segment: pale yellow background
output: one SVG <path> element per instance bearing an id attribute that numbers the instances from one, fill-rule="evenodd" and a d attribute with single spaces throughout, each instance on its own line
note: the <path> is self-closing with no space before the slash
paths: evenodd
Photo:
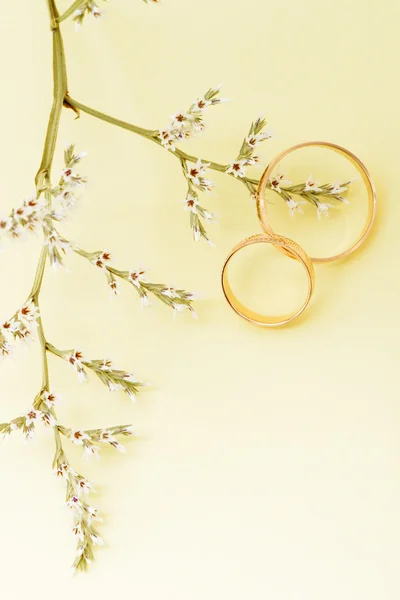
<path id="1" fill-rule="evenodd" d="M 15 434 L 0 449 L 0 534 L 1 594 L 8 598 L 124 597 L 157 600 L 270 598 L 274 600 L 395 600 L 399 598 L 400 522 L 400 417 L 398 376 L 400 215 L 398 154 L 400 92 L 398 82 L 398 3 L 392 0 L 378 2 L 297 0 L 165 0 L 161 6 L 147 6 L 139 0 L 111 0 L 103 22 L 88 21 L 78 35 L 69 22 L 64 27 L 72 96 L 101 110 L 148 127 L 159 127 L 208 87 L 222 82 L 231 103 L 208 111 L 209 131 L 188 146 L 208 158 L 225 162 L 232 158 L 252 118 L 263 112 L 279 136 L 262 150 L 265 159 L 292 143 L 320 137 L 348 146 L 368 164 L 378 187 L 379 211 L 375 232 L 367 247 L 348 263 L 317 268 L 318 286 L 312 310 L 293 328 L 265 331 L 249 326 L 227 308 L 220 289 L 219 274 L 223 258 L 235 242 L 259 229 L 243 185 L 217 174 L 218 192 L 206 205 L 220 214 L 220 225 L 212 229 L 216 249 L 191 243 L 186 217 L 179 203 L 186 192 L 178 160 L 144 140 L 83 115 L 79 121 L 64 113 L 55 168 L 60 169 L 62 145 L 69 140 L 90 152 L 82 168 L 91 182 L 80 209 L 62 231 L 90 251 L 104 246 L 114 253 L 116 267 L 129 268 L 143 262 L 154 280 L 171 282 L 202 293 L 197 323 L 185 315 L 175 321 L 162 305 L 141 314 L 135 292 L 126 285 L 119 300 L 111 304 L 101 274 L 77 257 L 67 258 L 71 274 L 48 272 L 43 289 L 43 318 L 48 338 L 63 349 L 78 344 L 93 358 L 107 355 L 154 385 L 133 406 L 125 396 L 111 395 L 96 381 L 80 387 L 67 366 L 51 358 L 52 385 L 69 400 L 59 411 L 64 424 L 87 428 L 133 422 L 141 438 L 129 444 L 126 456 L 104 451 L 100 463 L 80 464 L 80 453 L 66 447 L 75 464 L 98 484 L 94 502 L 107 515 L 101 530 L 107 542 L 88 575 L 72 578 L 68 569 L 74 554 L 70 517 L 63 504 L 63 489 L 50 472 L 54 440 L 46 431 L 30 446 Z M 0 109 L 1 214 L 32 192 L 51 101 L 51 45 L 45 1 L 2 2 L 0 45 L 2 69 Z M 29 292 L 41 241 L 33 236 L 24 243 L 8 243 L 0 257 L 1 282 L 0 315 L 9 316 Z M 1 366 L 1 422 L 25 412 L 41 382 L 38 344 Z"/>

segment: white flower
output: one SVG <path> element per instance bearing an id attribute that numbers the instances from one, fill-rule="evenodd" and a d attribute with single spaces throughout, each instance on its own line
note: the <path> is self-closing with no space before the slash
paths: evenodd
<path id="1" fill-rule="evenodd" d="M 301 205 L 305 204 L 305 201 L 298 201 L 294 200 L 294 198 L 290 197 L 292 198 L 287 199 L 286 202 L 290 212 L 290 216 L 292 217 L 294 216 L 296 212 L 303 213 L 303 211 L 301 207 Z"/>
<path id="2" fill-rule="evenodd" d="M 250 166 L 255 164 L 259 162 L 259 156 L 255 155 L 251 157 L 247 159 L 246 158 L 245 164 Z"/>
<path id="3" fill-rule="evenodd" d="M 94 455 L 98 460 L 99 456 L 99 447 L 88 442 L 85 442 L 84 447 L 84 458 L 90 458 Z"/>
<path id="4" fill-rule="evenodd" d="M 274 134 L 274 132 L 268 129 L 266 129 L 259 134 L 258 134 L 261 141 L 262 141 L 273 138 Z"/>
<path id="5" fill-rule="evenodd" d="M 93 492 L 93 488 L 91 483 L 83 477 L 79 477 L 76 479 L 76 483 L 79 493 L 83 493 L 88 494 L 91 492 Z"/>
<path id="6" fill-rule="evenodd" d="M 73 495 L 68 499 L 67 504 L 68 507 L 79 511 L 80 512 L 82 508 L 82 504 L 78 496 L 77 495 Z"/>
<path id="7" fill-rule="evenodd" d="M 167 287 L 161 290 L 161 294 L 166 296 L 170 298 L 175 298 L 179 297 L 179 296 L 174 288 L 170 287 Z"/>
<path id="8" fill-rule="evenodd" d="M 186 125 L 186 124 L 190 124 L 193 119 L 193 118 L 190 114 L 181 112 L 171 116 L 172 123 L 174 127 L 180 128 Z"/>
<path id="9" fill-rule="evenodd" d="M 271 177 L 269 181 L 270 183 L 271 189 L 275 190 L 280 193 L 281 191 L 281 186 L 287 186 L 291 184 L 292 182 L 288 180 L 286 180 L 284 174 L 278 172 L 278 173 Z"/>
<path id="10" fill-rule="evenodd" d="M 91 535 L 90 536 L 93 543 L 93 544 L 98 545 L 103 545 L 104 543 L 104 542 L 100 536 L 95 533 L 91 533 Z"/>
<path id="11" fill-rule="evenodd" d="M 52 229 L 48 234 L 43 244 L 48 245 L 49 251 L 56 249 L 64 250 L 65 251 L 71 248 L 70 244 L 66 241 L 61 239 L 56 230 Z"/>
<path id="12" fill-rule="evenodd" d="M 34 430 L 34 426 L 29 426 L 24 432 L 25 439 L 28 441 L 34 438 L 35 431 Z"/>
<path id="13" fill-rule="evenodd" d="M 185 210 L 189 210 L 195 214 L 197 214 L 197 212 L 196 208 L 199 204 L 198 198 L 192 194 L 188 194 L 186 200 L 183 202 L 185 202 L 185 206 L 184 208 Z"/>
<path id="14" fill-rule="evenodd" d="M 100 17 L 101 17 L 102 13 L 98 7 L 93 3 L 89 3 L 88 6 L 88 8 L 93 16 L 97 18 Z"/>
<path id="15" fill-rule="evenodd" d="M 80 187 L 84 185 L 86 183 L 86 179 L 83 177 L 77 174 L 73 171 L 71 167 L 67 167 L 61 171 L 61 176 L 65 183 L 66 183 L 72 188 Z"/>
<path id="16" fill-rule="evenodd" d="M 0 219 L 0 232 L 6 232 L 10 231 L 13 222 L 11 218 L 9 217 L 8 217 L 4 219 Z"/>
<path id="17" fill-rule="evenodd" d="M 201 185 L 201 176 L 205 173 L 207 169 L 210 165 L 210 163 L 204 163 L 199 159 L 198 159 L 196 164 L 192 166 L 188 169 L 187 176 L 195 185 Z"/>
<path id="18" fill-rule="evenodd" d="M 80 430 L 72 430 L 69 438 L 74 444 L 79 445 L 83 445 L 85 441 L 90 441 L 90 437 L 84 431 Z"/>
<path id="19" fill-rule="evenodd" d="M 30 427 L 33 424 L 39 419 L 41 415 L 41 411 L 36 410 L 32 407 L 26 415 L 25 417 L 25 421 L 26 427 Z"/>
<path id="20" fill-rule="evenodd" d="M 101 522 L 102 520 L 99 515 L 98 510 L 93 507 L 89 505 L 85 506 L 85 508 L 89 518 L 89 522 L 91 522 L 93 520 Z"/>
<path id="21" fill-rule="evenodd" d="M 145 281 L 144 277 L 145 273 L 145 271 L 141 269 L 136 270 L 129 273 L 129 281 L 138 288 L 141 288 L 140 283 L 141 281 Z"/>
<path id="22" fill-rule="evenodd" d="M 125 453 L 126 451 L 124 446 L 118 442 L 116 438 L 107 430 L 103 430 L 100 435 L 99 440 L 100 442 L 107 443 L 114 447 L 114 448 L 122 453 Z"/>
<path id="23" fill-rule="evenodd" d="M 59 203 L 63 210 L 64 209 L 68 209 L 72 208 L 75 204 L 77 200 L 77 198 L 74 193 L 67 189 L 60 194 L 60 195 L 56 196 L 54 200 Z M 61 218 L 65 218 L 63 214 L 61 214 Z"/>
<path id="24" fill-rule="evenodd" d="M 120 286 L 118 281 L 114 280 L 111 280 L 108 285 L 110 289 L 110 293 L 112 297 L 121 295 L 120 294 Z"/>
<path id="25" fill-rule="evenodd" d="M 122 453 L 125 453 L 126 451 L 125 447 L 116 440 L 109 442 L 111 446 L 112 446 L 117 450 Z"/>
<path id="26" fill-rule="evenodd" d="M 85 536 L 83 532 L 81 522 L 77 522 L 73 528 L 72 530 L 74 534 L 80 541 L 84 541 Z"/>
<path id="27" fill-rule="evenodd" d="M 0 361 L 11 354 L 11 347 L 10 343 L 6 341 L 3 336 L 0 335 Z"/>
<path id="28" fill-rule="evenodd" d="M 58 395 L 50 391 L 45 391 L 43 394 L 43 398 L 47 406 L 51 407 L 55 406 L 59 404 L 61 399 Z"/>
<path id="29" fill-rule="evenodd" d="M 310 175 L 307 180 L 305 186 L 304 190 L 307 191 L 317 192 L 321 192 L 323 190 L 322 189 L 318 187 L 317 183 L 313 180 L 312 175 Z"/>
<path id="30" fill-rule="evenodd" d="M 254 148 L 258 146 L 262 141 L 272 138 L 272 134 L 268 129 L 257 134 L 253 134 L 248 136 L 246 139 L 246 141 L 249 147 Z"/>
<path id="31" fill-rule="evenodd" d="M 147 294 L 144 294 L 143 296 L 142 294 L 140 298 L 141 306 L 145 308 L 150 306 L 150 300 Z"/>
<path id="32" fill-rule="evenodd" d="M 107 262 L 108 264 L 111 260 L 111 255 L 109 251 L 104 250 L 96 256 L 95 257 L 92 262 L 98 267 L 101 269 L 105 270 L 106 268 Z"/>
<path id="33" fill-rule="evenodd" d="M 162 130 L 159 131 L 159 135 L 161 140 L 161 144 L 167 149 L 171 149 L 169 150 L 175 151 L 175 146 L 176 136 L 173 130 L 169 128 Z"/>
<path id="34" fill-rule="evenodd" d="M 56 476 L 59 478 L 64 478 L 69 474 L 70 474 L 75 477 L 77 476 L 77 473 L 72 469 L 68 463 L 64 462 L 60 463 L 59 463 L 54 471 Z"/>
<path id="35" fill-rule="evenodd" d="M 70 182 L 72 177 L 74 177 L 74 173 L 72 169 L 70 167 L 66 167 L 62 172 L 61 175 L 65 182 Z M 78 12 L 77 10 L 76 12 Z"/>
<path id="36" fill-rule="evenodd" d="M 215 183 L 211 180 L 206 178 L 201 178 L 200 181 L 199 187 L 201 190 L 206 192 L 209 193 L 212 191 L 214 184 Z"/>
<path id="37" fill-rule="evenodd" d="M 122 378 L 125 381 L 133 383 L 139 383 L 139 382 L 133 373 L 125 373 Z"/>
<path id="38" fill-rule="evenodd" d="M 112 367 L 112 361 L 109 359 L 104 359 L 99 367 L 100 370 L 106 371 L 110 371 Z"/>
<path id="39" fill-rule="evenodd" d="M 245 177 L 246 173 L 245 169 L 247 162 L 245 159 L 240 159 L 242 160 L 237 160 L 232 162 L 226 170 L 226 173 L 231 174 L 233 174 L 236 178 L 240 178 Z"/>
<path id="40" fill-rule="evenodd" d="M 53 415 L 49 412 L 42 412 L 41 415 L 41 419 L 45 426 L 50 427 L 54 427 L 57 423 L 57 422 Z"/>
<path id="41" fill-rule="evenodd" d="M 335 195 L 339 195 L 344 192 L 347 191 L 348 188 L 344 186 L 341 186 L 340 182 L 334 182 L 329 188 L 329 194 Z"/>
<path id="42" fill-rule="evenodd" d="M 8 321 L 2 322 L 4 323 L 0 325 L 0 335 L 5 336 L 8 334 L 11 334 L 17 332 L 21 327 L 21 323 L 18 321 L 13 320 L 15 321 Z"/>
<path id="43" fill-rule="evenodd" d="M 203 110 L 212 104 L 212 100 L 208 100 L 203 97 L 200 98 L 198 98 L 194 103 L 197 109 L 199 110 Z"/>
<path id="44" fill-rule="evenodd" d="M 326 203 L 317 202 L 317 215 L 318 219 L 321 219 L 321 216 L 324 215 L 328 217 L 329 215 L 329 208 L 333 207 L 333 205 Z"/>
<path id="45" fill-rule="evenodd" d="M 31 299 L 18 311 L 18 319 L 26 324 L 32 324 L 36 322 L 40 315 L 39 309 Z"/>
<path id="46" fill-rule="evenodd" d="M 86 380 L 86 374 L 83 363 L 84 359 L 83 353 L 79 350 L 74 350 L 72 354 L 66 357 L 66 359 L 72 366 L 77 373 L 79 381 L 82 382 Z"/>
<path id="47" fill-rule="evenodd" d="M 104 442 L 108 442 L 115 441 L 115 439 L 109 431 L 110 430 L 104 429 L 106 430 L 102 430 L 99 437 L 99 441 Z"/>
<path id="48" fill-rule="evenodd" d="M 113 392 L 121 390 L 122 388 L 121 384 L 116 383 L 112 381 L 108 380 L 106 385 L 107 385 L 108 390 L 111 392 Z"/>

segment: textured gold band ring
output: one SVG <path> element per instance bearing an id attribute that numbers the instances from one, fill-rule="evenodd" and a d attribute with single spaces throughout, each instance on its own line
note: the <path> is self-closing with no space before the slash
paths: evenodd
<path id="1" fill-rule="evenodd" d="M 303 249 L 293 241 L 287 238 L 273 234 L 268 234 L 260 233 L 247 238 L 238 243 L 232 250 L 226 259 L 222 271 L 222 286 L 225 297 L 229 304 L 236 313 L 243 318 L 252 323 L 266 327 L 272 327 L 286 324 L 298 317 L 305 309 L 309 303 L 313 293 L 315 284 L 314 268 L 310 259 Z M 301 262 L 305 269 L 308 281 L 308 289 L 306 299 L 300 308 L 296 311 L 287 315 L 275 317 L 263 315 L 245 307 L 238 299 L 232 290 L 229 282 L 228 273 L 228 267 L 231 260 L 235 254 L 245 247 L 260 243 L 272 244 L 277 248 L 283 251 L 291 257 Z"/>
<path id="2" fill-rule="evenodd" d="M 257 213 L 263 230 L 267 233 L 273 235 L 274 232 L 269 222 L 266 203 L 265 193 L 268 182 L 276 167 L 285 157 L 297 150 L 308 147 L 318 147 L 332 150 L 346 158 L 356 169 L 361 176 L 367 190 L 368 196 L 368 214 L 366 222 L 358 238 L 353 245 L 343 252 L 327 257 L 310 257 L 312 262 L 317 263 L 325 263 L 335 261 L 348 256 L 360 247 L 370 233 L 376 214 L 376 193 L 374 184 L 368 171 L 364 164 L 354 154 L 342 147 L 333 143 L 320 141 L 313 141 L 299 144 L 291 147 L 278 154 L 268 166 L 264 172 L 259 184 L 257 195 Z M 290 255 L 283 247 L 282 250 L 285 254 Z"/>

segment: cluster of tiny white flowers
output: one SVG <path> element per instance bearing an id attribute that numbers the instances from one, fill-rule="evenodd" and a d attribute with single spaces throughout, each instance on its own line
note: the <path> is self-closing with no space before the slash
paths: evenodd
<path id="1" fill-rule="evenodd" d="M 198 191 L 210 193 L 213 187 L 213 182 L 204 176 L 210 164 L 198 159 L 196 163 L 188 164 L 185 161 L 183 170 L 186 177 L 188 186 L 186 198 L 184 201 L 184 210 L 189 211 L 190 219 L 190 226 L 193 234 L 193 238 L 196 242 L 203 238 L 211 245 L 215 245 L 211 241 L 205 228 L 202 222 L 202 218 L 208 223 L 214 221 L 215 215 L 205 208 L 200 205 Z"/>
<path id="2" fill-rule="evenodd" d="M 196 191 L 189 187 L 186 198 L 184 201 L 184 209 L 190 213 L 190 225 L 193 234 L 193 238 L 196 242 L 203 238 L 211 245 L 214 246 L 208 235 L 207 231 L 200 219 L 204 219 L 208 224 L 214 220 L 214 214 L 207 210 L 207 209 L 200 205 L 198 195 Z"/>
<path id="3" fill-rule="evenodd" d="M 171 123 L 167 128 L 159 130 L 159 138 L 162 145 L 169 150 L 175 151 L 175 144 L 190 137 L 194 134 L 203 130 L 205 126 L 203 121 L 205 109 L 210 106 L 222 103 L 227 100 L 218 97 L 221 86 L 217 86 L 208 90 L 205 95 L 199 98 L 191 104 L 187 112 L 180 112 L 171 116 Z"/>
<path id="4" fill-rule="evenodd" d="M 75 23 L 75 28 L 77 32 L 80 28 L 86 15 L 91 15 L 97 18 L 101 17 L 103 15 L 103 11 L 101 11 L 97 3 L 92 0 L 87 0 L 82 2 L 82 4 L 78 9 L 74 11 L 73 16 L 73 20 Z M 159 0 L 142 0 L 147 4 L 151 3 L 158 4 Z"/>
<path id="5" fill-rule="evenodd" d="M 133 285 L 140 297 L 142 307 L 150 306 L 149 293 L 153 294 L 156 298 L 174 310 L 174 314 L 188 310 L 194 318 L 198 317 L 193 307 L 193 303 L 196 298 L 195 294 L 186 291 L 172 286 L 168 286 L 164 284 L 152 283 L 145 278 L 145 271 L 142 269 L 138 269 L 129 272 L 127 279 Z"/>
<path id="6" fill-rule="evenodd" d="M 67 251 L 71 250 L 71 246 L 69 242 L 60 237 L 56 230 L 52 227 L 50 228 L 45 228 L 45 239 L 44 243 L 48 248 L 48 254 L 51 266 L 56 270 L 61 266 L 64 266 L 63 260 L 63 256 Z"/>
<path id="7" fill-rule="evenodd" d="M 109 391 L 115 391 L 119 390 L 125 392 L 134 402 L 140 389 L 144 384 L 136 379 L 133 373 L 118 369 L 113 368 L 112 362 L 108 359 L 92 360 L 86 358 L 81 350 L 74 349 L 71 353 L 66 353 L 64 357 L 77 373 L 79 381 L 84 382 L 87 378 L 87 368 L 95 373 L 102 383 L 105 384 Z"/>
<path id="8" fill-rule="evenodd" d="M 102 12 L 96 2 L 92 0 L 87 0 L 73 13 L 73 19 L 75 26 L 77 32 L 80 28 L 86 15 L 91 15 L 97 18 L 101 17 L 103 13 Z"/>
<path id="9" fill-rule="evenodd" d="M 57 477 L 63 479 L 66 483 L 67 492 L 66 497 L 66 504 L 73 512 L 74 523 L 73 532 L 78 541 L 76 555 L 73 566 L 73 570 L 84 570 L 93 559 L 93 546 L 103 545 L 103 541 L 94 525 L 95 521 L 102 521 L 97 510 L 88 503 L 86 499 L 93 490 L 93 485 L 83 476 L 72 469 L 62 449 L 56 455 L 54 463 Z M 86 431 L 82 430 L 75 430 L 59 427 L 59 431 L 74 444 L 83 447 L 86 455 L 93 455 L 98 456 L 99 448 L 94 442 L 108 445 L 121 452 L 125 452 L 124 446 L 118 442 L 115 435 L 132 436 L 131 426 L 118 426 L 110 428 Z"/>
<path id="10" fill-rule="evenodd" d="M 260 117 L 251 125 L 248 135 L 244 140 L 239 153 L 236 159 L 230 163 L 226 169 L 226 173 L 230 174 L 237 178 L 246 178 L 246 168 L 257 163 L 259 159 L 257 155 L 255 155 L 255 148 L 261 144 L 264 141 L 271 138 L 272 136 L 271 132 L 266 127 L 267 123 L 264 118 Z"/>
<path id="11" fill-rule="evenodd" d="M 280 193 L 282 192 L 282 187 L 289 186 L 290 186 L 292 182 L 290 180 L 286 179 L 284 174 L 280 172 L 277 172 L 277 173 L 271 176 L 269 180 L 269 186 L 271 189 Z"/>
<path id="12" fill-rule="evenodd" d="M 32 336 L 37 326 L 37 321 L 39 317 L 39 310 L 31 298 L 9 319 L 0 324 L 0 358 L 9 355 L 12 349 L 14 341 L 28 341 Z"/>
<path id="13" fill-rule="evenodd" d="M 32 232 L 36 231 L 39 227 L 43 226 L 45 219 L 48 213 L 45 200 L 42 198 L 33 197 L 24 201 L 21 206 L 16 209 L 13 209 L 10 215 L 4 219 L 0 219 L 0 236 L 6 236 L 14 239 L 19 238 L 27 231 Z"/>
<path id="14" fill-rule="evenodd" d="M 20 430 L 25 438 L 28 440 L 34 438 L 35 428 L 40 422 L 47 427 L 54 427 L 57 423 L 54 413 L 54 406 L 59 403 L 60 397 L 52 392 L 48 391 L 41 391 L 36 398 L 32 406 L 25 415 L 18 417 L 7 423 L 0 424 L 0 434 L 4 440 L 14 431 Z"/>
<path id="15" fill-rule="evenodd" d="M 61 172 L 58 184 L 50 190 L 53 198 L 53 208 L 50 215 L 52 219 L 60 221 L 66 218 L 68 211 L 77 203 L 79 190 L 82 190 L 87 181 L 86 177 L 82 176 L 76 172 L 76 167 L 87 154 L 87 152 L 76 153 L 74 144 L 69 144 L 64 151 L 64 167 Z"/>
<path id="16" fill-rule="evenodd" d="M 112 296 L 118 296 L 120 293 L 120 286 L 117 278 L 126 281 L 132 285 L 138 294 L 140 298 L 141 307 L 145 308 L 150 306 L 150 294 L 174 310 L 174 314 L 187 310 L 191 313 L 194 318 L 198 317 L 193 308 L 193 303 L 195 299 L 195 295 L 184 290 L 163 284 L 153 283 L 147 279 L 145 270 L 141 267 L 131 270 L 119 270 L 110 265 L 112 258 L 111 253 L 107 250 L 89 253 L 77 247 L 73 247 L 74 251 L 86 258 L 94 265 L 100 269 L 105 273 L 109 289 Z"/>
<path id="17" fill-rule="evenodd" d="M 92 430 L 75 430 L 59 427 L 60 432 L 64 435 L 74 444 L 80 446 L 84 449 L 84 456 L 99 456 L 100 447 L 96 443 L 110 446 L 122 453 L 126 452 L 125 447 L 117 440 L 116 435 L 120 435 L 129 436 L 133 435 L 131 426 L 119 426 L 111 428 Z"/>
<path id="18" fill-rule="evenodd" d="M 203 162 L 199 158 L 196 163 L 188 167 L 186 172 L 186 176 L 189 183 L 191 187 L 193 186 L 201 191 L 206 192 L 211 192 L 213 188 L 213 182 L 204 176 L 206 172 L 210 165 L 210 163 Z"/>
<path id="19" fill-rule="evenodd" d="M 55 475 L 66 482 L 66 505 L 73 511 L 73 532 L 78 541 L 76 555 L 73 565 L 73 570 L 85 570 L 87 566 L 93 559 L 93 546 L 103 545 L 103 541 L 94 525 L 95 521 L 101 522 L 102 520 L 97 510 L 87 502 L 89 494 L 93 491 L 93 485 L 82 475 L 77 473 L 70 465 L 63 450 L 61 448 L 56 451 L 54 462 Z M 86 430 L 74 430 L 57 425 L 58 432 L 63 435 L 74 444 L 84 449 L 84 456 L 94 456 L 98 457 L 100 448 L 99 444 L 110 446 L 120 452 L 125 452 L 124 446 L 117 440 L 116 436 L 133 436 L 131 425 L 118 426 L 104 429 Z"/>
<path id="20" fill-rule="evenodd" d="M 286 201 L 287 207 L 288 207 L 290 216 L 292 217 L 298 212 L 303 214 L 302 205 L 306 204 L 306 202 L 301 200 L 296 200 L 292 197 L 289 196 L 285 201 Z"/>
<path id="21" fill-rule="evenodd" d="M 57 477 L 65 482 L 66 486 L 66 504 L 73 514 L 73 527 L 72 531 L 77 539 L 77 547 L 76 554 L 73 566 L 74 571 L 84 571 L 94 558 L 93 551 L 93 546 L 100 545 L 104 543 L 95 526 L 95 522 L 101 522 L 102 520 L 98 512 L 87 500 L 89 495 L 93 490 L 92 484 L 83 476 L 79 474 L 72 468 L 65 455 L 61 448 L 56 454 L 54 462 L 54 470 Z"/>
<path id="22" fill-rule="evenodd" d="M 75 172 L 74 168 L 87 153 L 83 152 L 76 154 L 74 150 L 74 145 L 70 145 L 65 149 L 64 156 L 65 166 L 61 173 L 59 184 L 51 189 L 44 188 L 40 190 L 38 197 L 32 197 L 26 200 L 17 208 L 12 210 L 9 216 L 5 218 L 0 218 L 0 237 L 8 237 L 14 239 L 21 238 L 25 232 L 35 232 L 39 229 L 43 229 L 45 234 L 45 243 L 49 245 L 50 257 L 53 266 L 57 268 L 62 262 L 59 250 L 64 251 L 68 247 L 56 236 L 51 224 L 51 220 L 61 221 L 66 218 L 68 212 L 76 203 L 78 190 L 84 186 L 86 179 Z M 53 207 L 49 210 L 47 201 L 43 193 L 50 192 L 53 199 Z"/>
<path id="23" fill-rule="evenodd" d="M 6 439 L 14 431 L 21 431 L 25 439 L 29 440 L 33 438 L 37 425 L 41 423 L 46 427 L 53 427 L 58 440 L 62 434 L 74 444 L 83 447 L 85 456 L 97 456 L 101 446 L 108 446 L 122 453 L 125 452 L 125 447 L 118 441 L 117 436 L 129 437 L 133 435 L 131 424 L 91 430 L 74 430 L 65 427 L 58 423 L 54 409 L 61 401 L 60 396 L 49 390 L 42 389 L 35 398 L 32 407 L 23 415 L 9 422 L 0 424 L 0 439 Z M 93 546 L 102 545 L 103 541 L 94 525 L 94 521 L 101 521 L 99 514 L 86 500 L 88 496 L 93 490 L 92 484 L 83 476 L 77 473 L 70 465 L 62 448 L 61 442 L 58 442 L 53 465 L 54 471 L 57 477 L 65 481 L 66 485 L 66 505 L 73 511 L 74 519 L 73 531 L 78 540 L 76 556 L 73 566 L 73 570 L 84 570 L 93 558 Z M 110 361 L 104 361 L 104 366 L 108 365 Z"/>
<path id="24" fill-rule="evenodd" d="M 346 181 L 341 183 L 337 182 L 332 184 L 318 184 L 310 174 L 305 183 L 291 185 L 293 183 L 286 179 L 282 173 L 278 171 L 269 178 L 268 185 L 269 189 L 279 194 L 285 201 L 291 216 L 298 212 L 303 213 L 302 205 L 309 203 L 316 207 L 318 220 L 323 216 L 329 216 L 329 209 L 335 206 L 329 202 L 322 202 L 320 198 L 327 198 L 338 201 L 349 205 L 349 201 L 342 194 L 348 191 L 348 187 L 352 180 Z M 301 198 L 297 201 L 293 196 Z"/>

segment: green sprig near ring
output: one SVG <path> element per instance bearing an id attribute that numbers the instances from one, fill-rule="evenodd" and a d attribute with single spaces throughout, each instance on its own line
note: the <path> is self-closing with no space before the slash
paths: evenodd
<path id="1" fill-rule="evenodd" d="M 312 175 L 309 176 L 305 183 L 291 185 L 290 181 L 286 180 L 284 175 L 278 169 L 277 173 L 273 174 L 267 183 L 267 188 L 279 194 L 285 201 L 289 209 L 291 217 L 297 212 L 303 213 L 302 206 L 308 202 L 317 208 L 317 216 L 319 220 L 323 215 L 329 217 L 329 209 L 335 207 L 329 202 L 322 202 L 321 198 L 338 201 L 338 203 L 349 204 L 348 199 L 344 196 L 353 180 L 349 180 L 342 182 L 319 184 L 313 179 Z M 301 200 L 296 200 L 293 196 L 297 196 Z"/>

